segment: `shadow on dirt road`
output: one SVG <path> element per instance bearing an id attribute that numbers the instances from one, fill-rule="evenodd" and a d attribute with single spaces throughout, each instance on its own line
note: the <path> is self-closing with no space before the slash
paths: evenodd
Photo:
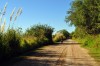
<path id="1" fill-rule="evenodd" d="M 52 45 L 47 46 L 40 48 L 35 51 L 28 52 L 18 58 L 17 57 L 17 62 L 15 57 L 14 61 L 13 59 L 11 62 L 10 60 L 9 63 L 4 65 L 5 66 L 97 66 L 96 63 L 93 58 L 91 58 L 85 49 L 82 48 L 78 45 L 81 43 L 78 43 L 70 39 L 65 41 L 61 44 L 62 43 L 59 43 Z"/>

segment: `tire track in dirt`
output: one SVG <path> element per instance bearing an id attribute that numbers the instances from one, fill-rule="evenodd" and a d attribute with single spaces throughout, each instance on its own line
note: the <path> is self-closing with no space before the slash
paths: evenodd
<path id="1" fill-rule="evenodd" d="M 60 45 L 60 48 L 59 46 L 57 50 L 56 48 L 56 51 L 59 55 L 57 60 L 56 58 L 56 61 L 51 65 L 54 66 L 64 66 L 62 65 L 64 62 L 64 59 L 66 55 L 66 46 Z M 47 60 L 45 63 L 46 64 L 49 62 Z M 55 48 L 51 49 L 54 50 L 54 49 Z M 47 66 L 49 65 L 47 65 L 45 65 Z M 63 47 L 62 48 L 62 46 L 63 46 Z M 51 55 L 51 57 L 52 57 L 52 56 Z M 49 59 L 48 58 L 48 60 L 49 60 Z M 62 63 L 62 62 L 63 62 L 63 63 Z"/>
<path id="2" fill-rule="evenodd" d="M 65 58 L 67 53 L 67 47 L 63 47 L 65 48 L 62 50 L 61 56 L 60 54 L 59 58 L 56 62 L 54 66 L 63 66 L 65 62 Z"/>
<path id="3" fill-rule="evenodd" d="M 68 50 L 66 60 L 66 65 L 64 66 L 100 66 L 98 65 L 97 64 L 94 60 L 88 53 L 86 49 L 82 48 L 81 48 L 79 44 L 73 43 L 74 42 L 76 41 L 68 40 L 71 41 L 70 44 L 72 42 L 72 44 L 67 45 L 68 49 L 66 50 Z"/>
<path id="4" fill-rule="evenodd" d="M 65 45 L 67 44 L 62 45 L 64 44 L 59 44 L 57 45 L 52 45 L 41 48 L 36 51 L 35 52 L 37 53 L 32 52 L 34 53 L 31 52 L 31 54 L 23 56 L 24 59 L 21 61 L 17 62 L 12 65 L 9 66 L 64 66 L 62 65 L 66 55 L 65 53 L 67 52 L 65 50 L 67 46 Z M 59 63 L 61 64 L 56 64 Z"/>

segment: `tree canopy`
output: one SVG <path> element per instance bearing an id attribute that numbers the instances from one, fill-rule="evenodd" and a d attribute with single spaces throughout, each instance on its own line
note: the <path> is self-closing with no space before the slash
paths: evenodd
<path id="1" fill-rule="evenodd" d="M 92 34 L 96 34 L 100 33 L 100 0 L 74 0 L 71 5 L 71 8 L 67 13 L 70 15 L 66 16 L 66 22 L 70 22 L 70 25 L 75 25 L 76 27 L 81 29 L 82 31 L 83 29 L 87 32 L 85 33 Z"/>
<path id="2" fill-rule="evenodd" d="M 26 35 L 36 37 L 40 39 L 41 39 L 45 38 L 49 40 L 50 44 L 52 42 L 52 38 L 53 28 L 51 26 L 38 24 L 39 25 L 35 25 L 30 28 L 26 30 Z"/>

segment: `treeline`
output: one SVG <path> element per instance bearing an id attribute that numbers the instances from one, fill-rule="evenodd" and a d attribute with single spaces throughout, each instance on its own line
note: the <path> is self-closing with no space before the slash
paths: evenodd
<path id="1" fill-rule="evenodd" d="M 74 25 L 76 28 L 74 32 L 73 31 L 72 35 L 75 39 L 79 39 L 77 40 L 83 43 L 82 46 L 86 47 L 92 50 L 93 50 L 93 52 L 98 52 L 98 50 L 100 54 L 99 47 L 100 49 L 100 0 L 75 0 L 71 3 L 71 7 L 69 11 L 66 12 L 70 15 L 66 16 L 66 22 L 70 22 L 70 25 Z M 94 51 L 95 49 L 97 51 Z"/>
<path id="2" fill-rule="evenodd" d="M 39 25 L 34 25 L 31 27 L 27 29 L 25 33 L 22 33 L 22 32 L 21 28 L 15 29 L 11 28 L 10 27 L 7 31 L 3 32 L 0 31 L 0 60 L 10 58 L 15 56 L 19 56 L 18 55 L 32 49 L 35 49 L 41 46 L 47 45 L 52 43 L 53 42 L 52 39 L 53 28 L 51 26 L 38 24 Z"/>

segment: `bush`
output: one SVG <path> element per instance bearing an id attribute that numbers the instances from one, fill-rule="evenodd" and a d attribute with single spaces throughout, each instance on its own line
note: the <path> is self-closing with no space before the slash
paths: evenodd
<path id="1" fill-rule="evenodd" d="M 10 57 L 18 56 L 20 54 L 29 50 L 38 48 L 38 47 L 46 45 L 53 42 L 52 40 L 52 36 L 53 28 L 49 27 L 51 26 L 43 25 L 36 25 L 27 30 L 25 34 L 20 33 L 22 32 L 19 28 L 16 30 L 12 28 L 11 30 L 10 28 L 5 32 L 0 32 L 0 60 L 3 59 L 12 58 Z"/>
<path id="2" fill-rule="evenodd" d="M 36 37 L 40 43 L 45 43 L 45 40 L 49 40 L 46 42 L 51 43 L 53 42 L 52 39 L 53 28 L 52 27 L 47 25 L 43 25 L 39 24 L 40 25 L 35 25 L 28 29 L 27 28 L 26 35 Z"/>
<path id="3" fill-rule="evenodd" d="M 68 30 L 67 32 L 64 28 L 63 30 L 59 30 L 54 36 L 53 34 L 53 41 L 56 42 L 62 41 L 67 39 L 71 36 L 70 35 L 68 32 Z"/>
<path id="4" fill-rule="evenodd" d="M 66 39 L 66 38 L 63 34 L 61 35 L 58 34 L 56 35 L 55 36 L 53 39 L 54 42 L 58 42 Z"/>
<path id="5" fill-rule="evenodd" d="M 2 37 L 0 33 L 0 40 L 1 38 L 0 43 L 1 54 L 3 57 L 7 57 L 12 56 L 18 54 L 19 51 L 20 53 L 20 37 L 21 39 L 20 35 L 18 35 L 16 31 L 13 29 L 9 29 L 9 31 L 8 29 L 6 33 L 2 33 Z"/>

